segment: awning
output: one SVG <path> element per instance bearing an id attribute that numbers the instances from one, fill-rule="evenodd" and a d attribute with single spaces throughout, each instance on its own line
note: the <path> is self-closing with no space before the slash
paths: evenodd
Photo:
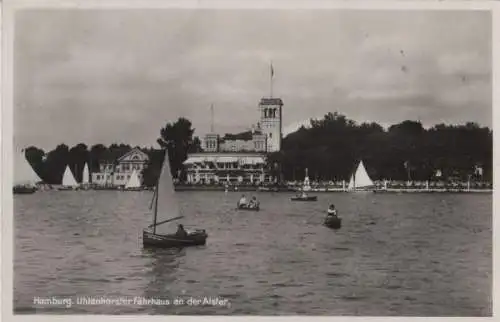
<path id="1" fill-rule="evenodd" d="M 261 164 L 265 164 L 265 161 L 263 157 L 243 157 L 240 162 L 243 164 L 252 165 Z"/>
<path id="2" fill-rule="evenodd" d="M 223 163 L 229 163 L 238 162 L 238 158 L 237 157 L 225 156 L 221 156 L 217 158 L 216 162 Z"/>
<path id="3" fill-rule="evenodd" d="M 184 164 L 190 164 L 199 163 L 203 163 L 205 161 L 205 157 L 193 156 L 195 157 L 189 157 L 185 162 L 184 160 Z"/>

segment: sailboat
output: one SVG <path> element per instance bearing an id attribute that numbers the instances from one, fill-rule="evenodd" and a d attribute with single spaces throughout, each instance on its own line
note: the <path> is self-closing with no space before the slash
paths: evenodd
<path id="1" fill-rule="evenodd" d="M 134 169 L 128 181 L 125 186 L 125 190 L 132 191 L 137 191 L 142 190 L 141 187 L 141 183 L 136 170 Z"/>
<path id="2" fill-rule="evenodd" d="M 27 160 L 24 153 L 15 153 L 14 175 L 13 182 L 13 194 L 31 194 L 37 191 L 38 189 L 36 185 L 37 183 L 42 181 L 40 177 L 36 173 L 31 166 Z"/>
<path id="3" fill-rule="evenodd" d="M 85 163 L 82 176 L 82 182 L 81 186 L 86 190 L 89 188 L 90 180 L 89 168 L 87 163 Z"/>
<path id="4" fill-rule="evenodd" d="M 62 186 L 58 188 L 60 189 L 58 190 L 76 190 L 78 187 L 79 186 L 72 173 L 69 167 L 70 166 L 66 166 L 62 181 Z"/>
<path id="5" fill-rule="evenodd" d="M 183 218 L 181 215 L 179 206 L 177 201 L 170 169 L 168 154 L 168 150 L 165 148 L 165 155 L 160 175 L 157 184 L 155 188 L 152 202 L 153 208 L 153 223 L 148 228 L 143 230 L 143 247 L 150 247 L 171 248 L 201 245 L 205 245 L 208 236 L 204 229 L 197 229 L 193 231 L 187 231 L 183 230 L 173 233 L 174 228 L 173 221 Z"/>
<path id="6" fill-rule="evenodd" d="M 317 201 L 317 196 L 310 196 L 306 194 L 306 191 L 310 191 L 311 190 L 310 181 L 308 174 L 308 170 L 306 167 L 305 172 L 305 178 L 303 183 L 302 192 L 302 193 L 296 196 L 291 198 L 292 201 Z"/>
<path id="7" fill-rule="evenodd" d="M 360 161 L 356 170 L 354 174 L 351 176 L 348 188 L 349 191 L 364 190 L 374 187 L 374 183 L 369 176 L 364 166 L 363 161 Z"/>

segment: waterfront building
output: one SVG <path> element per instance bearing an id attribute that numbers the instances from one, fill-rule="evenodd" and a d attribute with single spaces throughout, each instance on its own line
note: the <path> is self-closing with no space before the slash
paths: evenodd
<path id="1" fill-rule="evenodd" d="M 239 184 L 257 184 L 268 183 L 273 180 L 266 171 L 266 157 L 264 153 L 250 152 L 203 152 L 190 154 L 188 158 L 184 163 L 187 174 L 187 183 L 194 184 L 228 184 L 232 185 Z"/>
<path id="2" fill-rule="evenodd" d="M 212 121 L 211 132 L 205 135 L 203 142 L 203 152 L 190 154 L 184 163 L 188 183 L 203 183 L 207 184 L 224 182 L 232 184 L 257 184 L 273 182 L 277 180 L 267 173 L 266 160 L 266 154 L 273 152 L 280 151 L 282 138 L 282 113 L 283 101 L 279 98 L 262 98 L 259 103 L 260 119 L 256 126 L 252 126 L 251 130 L 235 134 L 227 134 L 221 136 L 213 131 L 213 105 L 212 109 Z"/>
<path id="3" fill-rule="evenodd" d="M 99 167 L 99 172 L 92 173 L 92 184 L 99 186 L 107 186 L 114 187 L 125 186 L 135 169 L 141 182 L 142 182 L 142 171 L 146 166 L 149 160 L 149 156 L 138 148 L 134 148 L 117 159 L 101 160 Z"/>

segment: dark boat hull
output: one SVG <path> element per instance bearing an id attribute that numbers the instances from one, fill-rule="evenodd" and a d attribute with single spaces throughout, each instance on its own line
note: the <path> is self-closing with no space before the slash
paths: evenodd
<path id="1" fill-rule="evenodd" d="M 238 211 L 239 210 L 250 211 L 258 211 L 260 210 L 260 206 L 255 207 L 241 206 L 237 206 Z"/>
<path id="2" fill-rule="evenodd" d="M 291 200 L 294 201 L 317 201 L 317 196 L 310 196 L 306 197 L 292 197 Z"/>
<path id="3" fill-rule="evenodd" d="M 169 248 L 179 248 L 191 246 L 205 245 L 208 236 L 204 230 L 197 230 L 194 232 L 190 233 L 185 237 L 179 237 L 174 234 L 162 235 L 155 234 L 151 231 L 143 230 L 143 246 L 146 247 Z"/>
<path id="4" fill-rule="evenodd" d="M 32 194 L 36 192 L 37 190 L 37 188 L 35 187 L 13 187 L 13 194 Z"/>
<path id="5" fill-rule="evenodd" d="M 324 222 L 324 225 L 330 228 L 335 229 L 340 229 L 341 227 L 341 218 L 335 216 L 333 217 L 327 217 Z"/>

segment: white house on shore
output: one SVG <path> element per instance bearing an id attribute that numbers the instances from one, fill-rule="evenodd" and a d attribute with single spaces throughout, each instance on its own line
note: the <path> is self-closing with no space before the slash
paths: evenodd
<path id="1" fill-rule="evenodd" d="M 149 160 L 148 155 L 136 147 L 127 152 L 116 160 L 107 160 L 100 165 L 100 171 L 92 173 L 92 183 L 99 186 L 125 186 L 130 178 L 135 169 L 142 184 L 142 171 L 146 166 Z"/>

